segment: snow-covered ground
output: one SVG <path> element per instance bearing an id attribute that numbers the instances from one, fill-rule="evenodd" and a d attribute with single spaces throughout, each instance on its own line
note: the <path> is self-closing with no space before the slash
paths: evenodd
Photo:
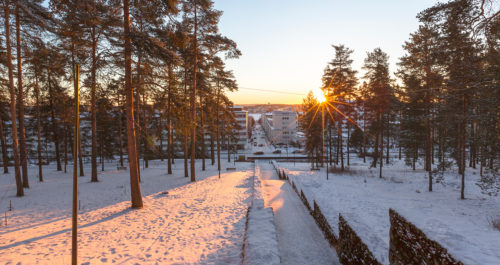
<path id="1" fill-rule="evenodd" d="M 253 163 L 236 163 L 237 171 L 224 171 L 230 165 L 224 165 L 221 180 L 218 179 L 216 165 L 212 166 L 207 163 L 207 171 L 197 170 L 197 183 L 190 183 L 188 178 L 184 177 L 182 160 L 177 160 L 172 175 L 166 175 L 165 162 L 152 161 L 149 168 L 141 172 L 142 181 L 141 185 L 145 208 L 138 210 L 130 210 L 129 180 L 128 171 L 109 170 L 99 174 L 100 182 L 91 184 L 88 176 L 79 178 L 81 207 L 79 218 L 79 262 L 86 264 L 115 263 L 120 264 L 147 264 L 202 263 L 232 264 L 241 263 L 241 253 L 245 223 L 245 217 L 252 184 Z M 7 212 L 8 224 L 0 226 L 0 264 L 69 264 L 71 249 L 71 172 L 65 173 L 57 172 L 53 166 L 49 166 L 44 169 L 45 181 L 41 184 L 33 174 L 30 178 L 31 188 L 26 190 L 26 197 L 16 198 L 13 174 L 0 175 L 0 209 Z M 30 167 L 30 172 L 37 172 L 37 167 Z M 12 200 L 13 211 L 7 211 Z M 113 169 L 115 164 L 109 164 L 106 168 Z M 90 168 L 86 168 L 87 175 Z"/>
<path id="2" fill-rule="evenodd" d="M 282 264 L 340 264 L 334 249 L 330 247 L 316 223 L 295 192 L 286 181 L 279 180 L 273 166 L 266 161 L 255 162 L 260 171 L 258 176 L 261 180 L 262 192 L 266 206 L 272 207 L 274 213 L 280 254 Z"/>
<path id="3" fill-rule="evenodd" d="M 427 236 L 443 245 L 453 256 L 467 264 L 500 264 L 500 231 L 494 229 L 490 221 L 500 217 L 500 197 L 484 195 L 476 184 L 479 178 L 478 171 L 467 168 L 465 195 L 467 200 L 460 200 L 460 180 L 455 171 L 445 174 L 443 183 L 435 183 L 433 192 L 427 192 L 428 180 L 424 171 L 420 170 L 413 171 L 401 161 L 395 160 L 393 165 L 384 167 L 384 179 L 378 179 L 378 168 L 371 169 L 359 159 L 353 159 L 349 171 L 342 173 L 330 173 L 327 181 L 324 167 L 319 171 L 311 171 L 310 163 L 278 163 L 281 167 L 285 168 L 289 176 L 306 195 L 310 201 L 316 200 L 335 232 L 338 232 L 338 213 L 342 214 L 379 260 L 388 265 L 389 231 L 390 227 L 388 209 L 393 208 L 425 232 Z"/>
<path id="4" fill-rule="evenodd" d="M 248 222 L 245 240 L 244 255 L 244 264 L 253 265 L 259 265 L 263 264 L 274 265 L 280 264 L 280 256 L 276 231 L 273 209 L 269 207 L 265 207 L 262 195 L 262 191 L 260 175 L 260 169 L 257 165 L 255 168 L 253 180 L 253 196 L 250 208 L 248 214 Z"/>

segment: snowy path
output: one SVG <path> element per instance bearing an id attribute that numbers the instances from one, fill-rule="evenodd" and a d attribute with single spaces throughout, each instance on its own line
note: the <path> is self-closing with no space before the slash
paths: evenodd
<path id="1" fill-rule="evenodd" d="M 128 201 L 106 206 L 80 215 L 79 244 L 79 263 L 88 264 L 114 263 L 119 264 L 237 264 L 241 263 L 242 240 L 244 233 L 246 211 L 251 190 L 253 170 L 244 170 L 223 174 L 220 181 L 216 175 L 195 183 L 169 190 L 167 194 L 157 193 L 144 197 L 145 208 L 140 210 L 130 210 Z M 0 238 L 0 264 L 69 264 L 71 248 L 70 218 L 61 218 L 33 226 L 22 227 L 2 232 Z"/>
<path id="2" fill-rule="evenodd" d="M 314 220 L 291 187 L 287 182 L 278 179 L 276 174 L 271 165 L 264 161 L 257 165 L 260 167 L 260 176 L 262 183 L 262 191 L 266 206 L 270 206 L 273 208 L 281 260 L 281 264 L 340 264 L 337 256 L 335 252 L 330 246 L 319 229 Z"/>

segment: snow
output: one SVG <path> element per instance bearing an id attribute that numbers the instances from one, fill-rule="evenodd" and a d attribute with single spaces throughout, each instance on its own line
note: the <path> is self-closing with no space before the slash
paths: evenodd
<path id="1" fill-rule="evenodd" d="M 248 227 L 246 232 L 244 264 L 266 264 L 271 265 L 276 264 L 280 264 L 280 260 L 274 217 L 272 208 L 264 206 L 264 200 L 262 199 L 261 182 L 259 177 L 260 173 L 260 168 L 256 166 L 254 171 L 252 200 L 248 215 Z"/>
<path id="2" fill-rule="evenodd" d="M 483 195 L 475 183 L 480 179 L 478 171 L 467 168 L 466 185 L 466 200 L 460 200 L 460 180 L 455 172 L 445 173 L 443 183 L 435 183 L 433 192 L 427 192 L 428 179 L 426 173 L 422 170 L 413 171 L 398 160 L 394 160 L 392 165 L 383 168 L 384 179 L 378 179 L 378 168 L 369 169 L 367 164 L 363 164 L 361 159 L 351 158 L 350 170 L 343 173 L 338 172 L 329 174 L 329 180 L 326 180 L 326 173 L 324 168 L 319 171 L 310 171 L 311 163 L 278 163 L 281 167 L 285 168 L 289 176 L 306 195 L 309 201 L 316 200 L 335 232 L 338 233 L 338 214 L 341 213 L 374 254 L 376 258 L 384 264 L 388 264 L 389 232 L 390 227 L 388 209 L 393 208 L 418 227 L 430 238 L 436 241 L 446 248 L 453 256 L 466 264 L 500 264 L 500 231 L 494 229 L 491 224 L 491 219 L 500 216 L 500 198 Z"/>
<path id="3" fill-rule="evenodd" d="M 244 264 L 266 264 L 271 265 L 276 264 L 280 264 L 280 259 L 273 213 L 272 208 L 264 207 L 264 203 L 263 199 L 256 199 L 253 204 L 252 208 L 250 210 L 248 218 L 248 227 L 245 245 L 245 259 Z"/>
<path id="4" fill-rule="evenodd" d="M 198 182 L 192 183 L 184 177 L 182 159 L 175 162 L 173 175 L 166 175 L 166 162 L 152 161 L 149 168 L 141 171 L 142 182 L 141 186 L 145 208 L 138 210 L 130 210 L 129 179 L 128 172 L 109 170 L 99 175 L 100 183 L 91 183 L 88 177 L 79 177 L 81 208 L 79 215 L 79 263 L 86 264 L 117 263 L 122 264 L 170 264 L 174 263 L 217 264 L 240 264 L 246 216 L 252 184 L 253 163 L 236 163 L 237 171 L 223 172 L 219 181 L 216 166 L 207 165 L 207 171 L 197 170 Z M 6 212 L 8 217 L 8 225 L 0 226 L 0 264 L 69 264 L 71 251 L 71 172 L 66 173 L 58 172 L 52 165 L 44 168 L 45 182 L 41 183 L 37 181 L 37 176 L 30 175 L 31 188 L 26 190 L 26 197 L 16 198 L 13 173 L 0 176 L 0 210 L 7 210 L 11 199 L 14 210 Z M 37 172 L 37 167 L 31 166 L 29 172 Z"/>
<path id="5" fill-rule="evenodd" d="M 275 171 L 272 165 L 266 162 L 256 163 L 260 171 L 259 178 L 261 179 L 262 191 L 266 206 L 272 207 L 274 213 L 280 254 L 282 263 L 285 264 L 340 264 L 334 249 L 330 247 L 316 223 L 297 195 L 286 181 L 279 180 Z"/>

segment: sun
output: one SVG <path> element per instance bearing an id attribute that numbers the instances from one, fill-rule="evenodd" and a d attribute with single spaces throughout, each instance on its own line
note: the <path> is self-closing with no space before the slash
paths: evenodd
<path id="1" fill-rule="evenodd" d="M 314 95 L 314 96 L 319 103 L 322 103 L 326 101 L 326 98 L 323 91 L 321 89 L 317 88 L 315 89 L 312 90 L 312 91 Z"/>

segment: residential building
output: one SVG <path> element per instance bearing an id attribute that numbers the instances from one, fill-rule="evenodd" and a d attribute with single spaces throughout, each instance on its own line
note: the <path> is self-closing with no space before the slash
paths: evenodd
<path id="1" fill-rule="evenodd" d="M 271 113 L 267 113 L 262 115 L 262 126 L 267 136 L 271 143 L 276 144 L 290 144 L 291 142 L 296 140 L 297 124 L 297 112 L 289 110 L 280 110 L 278 111 L 274 111 Z"/>

